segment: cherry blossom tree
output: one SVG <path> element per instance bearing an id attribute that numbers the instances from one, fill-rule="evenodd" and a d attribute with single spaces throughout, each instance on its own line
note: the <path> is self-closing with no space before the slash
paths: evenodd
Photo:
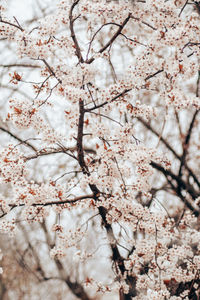
<path id="1" fill-rule="evenodd" d="M 43 10 L 43 18 L 33 18 L 30 22 L 20 21 L 20 16 L 10 16 L 8 7 L 1 0 L 0 33 L 2 43 L 9 49 L 15 62 L 1 63 L 2 73 L 3 105 L 0 128 L 2 136 L 0 159 L 1 208 L 0 231 L 3 237 L 0 256 L 2 260 L 1 297 L 39 299 L 48 295 L 49 299 L 121 299 L 200 299 L 200 235 L 199 231 L 200 195 L 200 152 L 199 107 L 200 5 L 199 1 L 165 0 L 106 1 L 102 0 L 58 0 L 56 9 Z"/>

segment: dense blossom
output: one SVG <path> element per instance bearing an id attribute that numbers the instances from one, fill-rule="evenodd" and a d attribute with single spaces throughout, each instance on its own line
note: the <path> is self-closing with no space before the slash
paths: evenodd
<path id="1" fill-rule="evenodd" d="M 113 278 L 107 285 L 93 278 L 84 278 L 83 282 L 86 287 L 90 286 L 100 293 L 114 292 L 138 299 L 188 299 L 191 292 L 196 295 L 199 288 L 200 250 L 199 242 L 200 236 L 198 229 L 199 199 L 194 191 L 199 182 L 193 175 L 194 188 L 179 179 L 180 187 L 176 186 L 177 176 L 172 174 L 174 165 L 165 150 L 158 148 L 164 130 L 159 134 L 154 130 L 158 138 L 157 145 L 153 142 L 147 145 L 136 129 L 134 119 L 140 119 L 147 128 L 152 120 L 157 120 L 166 111 L 171 109 L 177 112 L 188 108 L 200 110 L 200 101 L 198 93 L 195 88 L 188 93 L 191 80 L 198 83 L 199 77 L 199 17 L 200 4 L 195 2 L 190 6 L 184 1 L 147 0 L 143 1 L 94 1 L 84 0 L 74 1 L 58 1 L 57 10 L 52 14 L 38 21 L 37 28 L 23 28 L 16 20 L 8 19 L 3 11 L 0 21 L 0 36 L 15 43 L 17 56 L 40 64 L 39 80 L 31 81 L 16 71 L 10 74 L 10 84 L 17 87 L 28 84 L 33 88 L 30 98 L 18 96 L 8 100 L 8 112 L 5 116 L 5 123 L 19 129 L 27 139 L 23 139 L 19 144 L 10 144 L 1 148 L 0 159 L 0 183 L 5 187 L 10 189 L 9 195 L 0 194 L 0 204 L 3 216 L 0 222 L 0 232 L 14 234 L 17 222 L 17 216 L 10 220 L 5 219 L 13 209 L 21 209 L 21 218 L 30 224 L 37 222 L 44 226 L 44 220 L 53 212 L 59 216 L 76 209 L 90 211 L 101 219 L 102 236 L 106 239 L 111 254 Z M 50 256 L 57 263 L 67 256 L 67 252 L 72 248 L 74 261 L 82 263 L 95 257 L 96 253 L 85 246 L 90 234 L 89 226 L 74 224 L 74 229 L 69 229 L 58 222 L 53 225 L 49 239 L 54 235 L 56 240 L 50 246 Z M 171 179 L 171 185 L 164 186 L 164 191 L 173 187 L 183 202 L 184 208 L 173 219 L 161 201 L 159 209 L 150 204 L 154 199 L 152 184 L 156 168 L 166 173 L 166 177 Z M 54 154 L 64 156 L 64 162 L 59 165 L 59 158 L 48 162 L 50 168 L 46 169 L 39 160 Z M 40 181 L 32 175 L 33 160 L 38 161 Z M 132 54 L 122 69 L 123 55 L 119 55 L 124 49 Z M 181 162 L 182 168 L 189 145 L 185 145 Z M 117 225 L 125 231 L 123 237 L 117 235 Z M 186 163 L 185 168 L 189 174 L 193 176 L 192 169 Z M 164 116 L 162 121 L 165 125 L 168 116 Z M 179 127 L 181 139 L 185 139 Z M 126 254 L 119 251 L 121 245 Z M 191 195 L 196 199 L 193 206 Z M 195 147 L 199 152 L 199 146 L 197 141 Z M 186 194 L 180 194 L 183 187 Z M 189 199 L 186 206 L 183 199 Z M 156 180 L 162 184 L 162 178 Z M 179 160 L 180 155 L 174 151 Z M 180 167 L 179 176 L 183 172 Z"/>

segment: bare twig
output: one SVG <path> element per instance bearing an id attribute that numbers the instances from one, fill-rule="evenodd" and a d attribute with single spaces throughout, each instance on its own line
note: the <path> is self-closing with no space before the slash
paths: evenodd
<path id="1" fill-rule="evenodd" d="M 34 207 L 43 206 L 41 207 L 56 205 L 60 205 L 76 203 L 77 202 L 88 199 L 94 199 L 94 194 L 90 194 L 86 195 L 80 196 L 73 198 L 69 199 L 65 199 L 58 201 L 52 201 L 40 203 L 33 203 L 30 205 Z M 18 207 L 24 207 L 27 205 L 23 203 L 19 204 L 9 204 L 9 207 L 13 208 L 11 209 Z"/>
<path id="2" fill-rule="evenodd" d="M 188 3 L 188 0 L 186 0 L 186 1 L 182 8 L 181 9 L 181 10 L 178 16 L 180 17 L 183 11 Z"/>
<path id="3" fill-rule="evenodd" d="M 15 24 L 8 21 L 3 20 L 0 16 L 0 22 L 11 26 L 16 28 L 23 32 L 25 30 L 20 26 Z"/>
<path id="4" fill-rule="evenodd" d="M 22 144 L 24 144 L 29 147 L 33 150 L 35 151 L 33 152 L 37 152 L 37 149 L 26 140 L 23 140 L 17 136 L 7 129 L 6 129 L 2 127 L 0 127 L 0 131 L 1 130 L 5 132 L 15 139 L 17 140 Z"/>
<path id="5" fill-rule="evenodd" d="M 96 31 L 92 37 L 90 42 L 89 45 L 86 57 L 86 61 L 88 61 L 89 52 L 90 52 L 92 44 L 96 36 L 101 30 L 102 28 L 109 25 L 113 25 L 118 26 L 120 27 L 121 25 L 116 23 L 110 22 L 105 24 L 104 24 Z"/>
<path id="6" fill-rule="evenodd" d="M 123 29 L 130 19 L 132 15 L 130 13 L 127 18 L 124 21 L 119 27 L 119 28 L 109 41 L 106 44 L 106 45 L 101 48 L 98 52 L 99 53 L 103 53 L 115 40 L 120 34 Z M 85 62 L 89 64 L 93 62 L 95 59 L 96 58 L 92 57 L 91 58 L 85 61 Z"/>
<path id="7" fill-rule="evenodd" d="M 9 64 L 5 65 L 1 64 L 3 65 L 0 65 L 0 67 L 7 68 L 17 67 L 30 68 L 39 68 L 41 67 L 37 65 L 27 64 L 13 63 L 14 64 Z"/>
<path id="8" fill-rule="evenodd" d="M 62 83 L 61 79 L 58 78 L 53 70 L 50 66 L 45 59 L 41 59 L 39 60 L 43 61 L 50 73 L 57 79 L 60 84 L 62 84 Z"/>

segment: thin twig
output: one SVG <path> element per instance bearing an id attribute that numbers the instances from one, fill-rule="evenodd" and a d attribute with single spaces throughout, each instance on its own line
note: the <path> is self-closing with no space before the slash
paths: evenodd
<path id="1" fill-rule="evenodd" d="M 115 40 L 120 34 L 123 29 L 130 19 L 132 15 L 131 14 L 130 12 L 128 16 L 120 26 L 119 28 L 109 41 L 97 52 L 99 53 L 103 53 Z M 96 59 L 93 57 L 85 61 L 85 63 L 90 64 Z"/>
<path id="2" fill-rule="evenodd" d="M 33 150 L 35 151 L 33 152 L 37 152 L 37 149 L 26 140 L 23 140 L 14 134 L 9 130 L 2 127 L 0 127 L 0 130 L 5 132 L 15 139 L 17 140 L 22 144 L 24 144 L 29 147 Z"/>

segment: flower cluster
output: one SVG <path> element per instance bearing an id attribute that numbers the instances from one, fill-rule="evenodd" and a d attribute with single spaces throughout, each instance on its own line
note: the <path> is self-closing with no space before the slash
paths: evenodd
<path id="1" fill-rule="evenodd" d="M 60 140 L 64 140 L 66 138 L 61 134 L 56 132 L 44 119 L 40 114 L 38 109 L 39 105 L 35 105 L 27 100 L 10 99 L 9 104 L 10 102 L 10 111 L 7 116 L 7 120 L 11 120 L 18 128 L 23 129 L 27 129 L 31 127 L 37 132 L 43 136 L 43 140 L 49 144 L 50 143 L 55 143 Z"/>
<path id="2" fill-rule="evenodd" d="M 84 231 L 80 228 L 78 228 L 75 230 L 69 230 L 69 232 L 67 234 L 63 232 L 62 226 L 55 224 L 53 227 L 53 231 L 56 232 L 58 240 L 58 244 L 53 248 L 51 249 L 50 254 L 51 258 L 56 258 L 56 259 L 64 257 L 66 255 L 66 251 L 68 248 L 75 247 L 76 247 L 77 249 L 78 245 L 85 236 L 86 235 Z"/>
<path id="3" fill-rule="evenodd" d="M 25 174 L 26 173 L 25 162 L 23 156 L 19 151 L 14 145 L 10 144 L 7 148 L 1 149 L 0 160 L 0 166 L 1 171 L 0 172 L 1 178 L 1 182 L 9 183 L 9 182 L 13 183 L 17 183 Z"/>

